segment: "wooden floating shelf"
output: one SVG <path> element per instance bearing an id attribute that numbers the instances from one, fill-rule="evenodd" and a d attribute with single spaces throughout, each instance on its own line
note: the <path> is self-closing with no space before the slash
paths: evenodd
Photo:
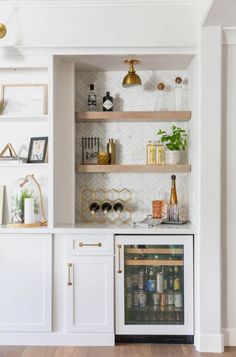
<path id="1" fill-rule="evenodd" d="M 128 248 L 124 251 L 127 253 L 132 254 L 183 254 L 183 249 L 170 249 L 152 248 Z"/>
<path id="2" fill-rule="evenodd" d="M 125 260 L 125 265 L 128 266 L 183 266 L 184 264 L 183 260 Z"/>
<path id="3" fill-rule="evenodd" d="M 75 112 L 75 118 L 76 122 L 118 122 L 116 121 L 125 122 L 180 122 L 189 121 L 191 117 L 191 111 L 138 111 L 140 112 L 134 111 L 129 111 L 125 112 Z"/>
<path id="4" fill-rule="evenodd" d="M 128 165 L 77 165 L 76 168 L 76 172 L 81 173 L 189 173 L 191 170 L 191 165 L 165 165 L 167 164 L 159 165 L 130 165 L 126 164 Z"/>

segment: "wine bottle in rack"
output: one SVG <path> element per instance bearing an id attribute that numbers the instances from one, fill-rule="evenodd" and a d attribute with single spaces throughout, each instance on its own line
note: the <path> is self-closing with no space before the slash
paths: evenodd
<path id="1" fill-rule="evenodd" d="M 95 201 L 91 202 L 91 203 L 89 207 L 91 214 L 93 215 L 100 209 L 100 205 L 99 202 Z"/>
<path id="2" fill-rule="evenodd" d="M 101 207 L 104 213 L 105 214 L 106 214 L 112 209 L 112 205 L 111 202 L 107 201 L 105 201 L 103 202 Z"/>
<path id="3" fill-rule="evenodd" d="M 119 200 L 118 200 L 114 202 L 113 209 L 115 212 L 120 213 L 123 211 L 124 207 L 123 203 Z"/>

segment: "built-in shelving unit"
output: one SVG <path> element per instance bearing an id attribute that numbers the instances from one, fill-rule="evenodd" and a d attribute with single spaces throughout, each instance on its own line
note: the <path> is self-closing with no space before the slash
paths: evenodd
<path id="1" fill-rule="evenodd" d="M 191 165 L 185 164 L 187 165 L 169 165 L 165 164 L 161 165 L 144 165 L 129 164 L 125 165 L 77 165 L 76 168 L 76 172 L 83 173 L 122 173 L 120 172 L 127 173 L 167 173 L 171 172 L 180 173 L 187 173 L 191 171 Z"/>
<path id="2" fill-rule="evenodd" d="M 76 122 L 113 122 L 117 121 L 124 122 L 172 122 L 170 121 L 177 122 L 185 122 L 190 120 L 191 116 L 191 111 L 129 111 L 125 112 L 75 112 L 75 118 Z"/>

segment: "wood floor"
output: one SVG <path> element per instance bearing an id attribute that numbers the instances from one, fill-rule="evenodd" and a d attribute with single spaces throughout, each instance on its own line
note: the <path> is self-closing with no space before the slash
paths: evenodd
<path id="1" fill-rule="evenodd" d="M 224 354 L 218 354 L 196 352 L 194 347 L 191 345 L 174 345 L 152 344 L 122 344 L 115 347 L 28 347 L 18 346 L 20 347 L 11 346 L 7 347 L 3 346 L 0 347 L 0 357 L 183 357 L 222 357 L 236 357 L 236 347 L 226 347 Z"/>

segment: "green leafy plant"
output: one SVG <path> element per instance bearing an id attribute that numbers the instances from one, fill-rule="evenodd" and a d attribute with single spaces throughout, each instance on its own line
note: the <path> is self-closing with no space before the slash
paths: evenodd
<path id="1" fill-rule="evenodd" d="M 166 145 L 166 146 L 169 150 L 173 150 L 178 151 L 185 150 L 187 147 L 188 142 L 187 139 L 187 134 L 186 130 L 183 129 L 174 125 L 169 129 L 171 129 L 172 133 L 168 133 L 164 130 L 159 129 L 158 133 L 156 134 L 161 136 L 161 142 Z"/>

